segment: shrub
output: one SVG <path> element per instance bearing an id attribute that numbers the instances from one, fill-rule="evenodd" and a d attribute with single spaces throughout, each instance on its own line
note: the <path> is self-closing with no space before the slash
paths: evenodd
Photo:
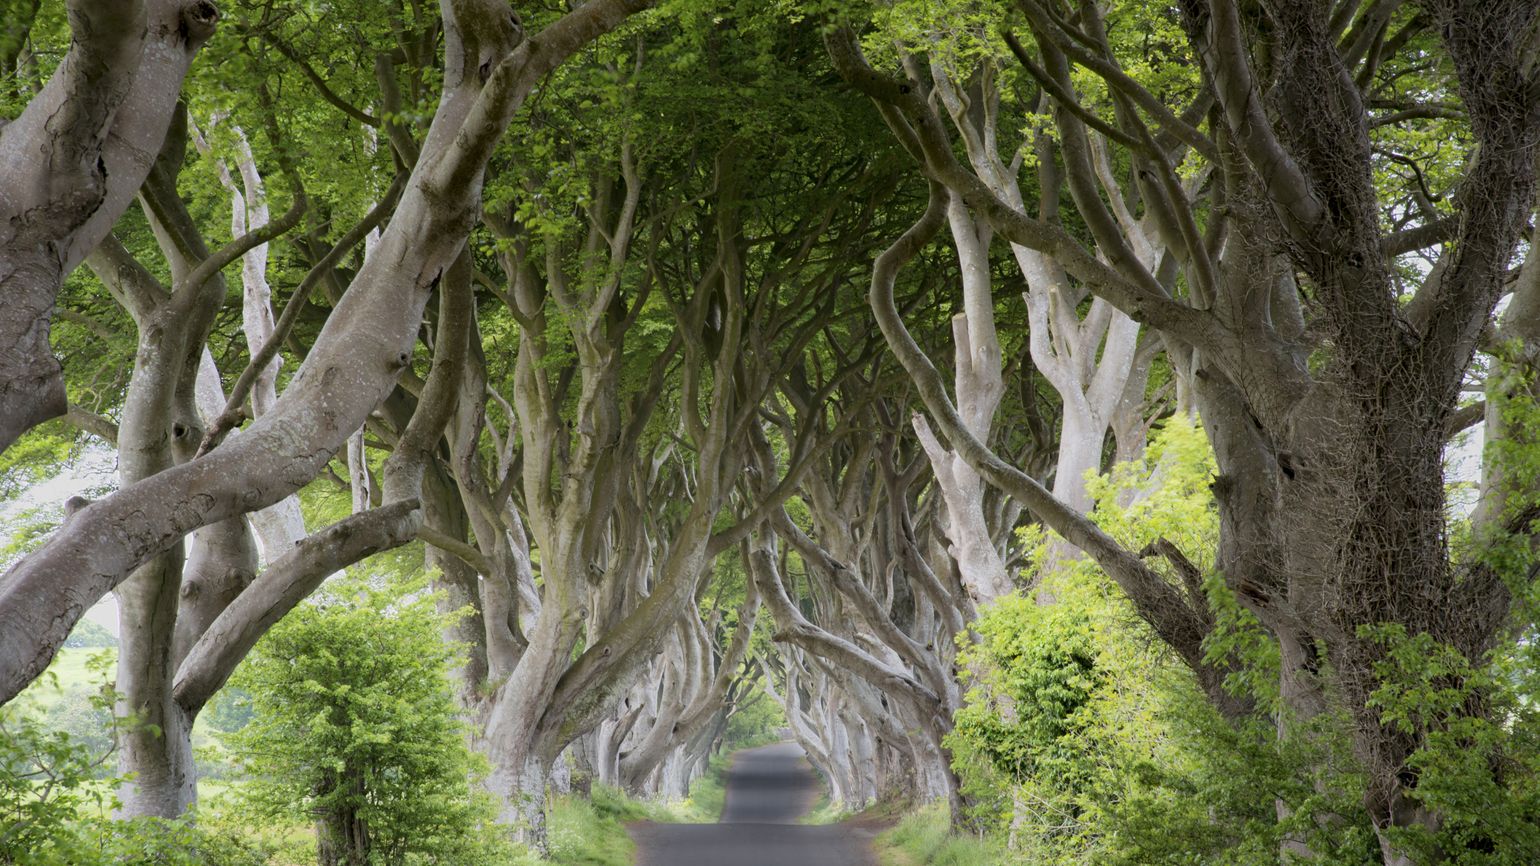
<path id="1" fill-rule="evenodd" d="M 294 610 L 267 634 L 232 679 L 233 684 L 251 696 L 252 720 L 226 740 L 246 779 L 236 797 L 256 815 L 282 821 L 315 821 L 317 851 L 322 863 L 475 863 L 496 853 L 486 848 L 503 834 L 480 831 L 494 813 L 486 798 L 472 794 L 481 768 L 467 748 L 448 676 L 456 651 L 440 638 L 445 619 L 435 611 L 436 597 L 424 591 L 424 581 L 375 588 L 357 580 L 342 580 L 322 599 Z"/>

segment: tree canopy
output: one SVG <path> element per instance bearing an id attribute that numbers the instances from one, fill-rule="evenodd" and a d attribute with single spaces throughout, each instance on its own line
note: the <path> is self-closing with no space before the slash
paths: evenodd
<path id="1" fill-rule="evenodd" d="M 121 816 L 177 820 L 198 800 L 193 726 L 228 682 L 255 696 L 245 743 L 290 741 L 301 764 L 369 781 L 367 807 L 293 766 L 269 778 L 268 804 L 303 802 L 324 833 L 393 826 L 382 781 L 465 776 L 475 751 L 500 832 L 547 851 L 548 793 L 589 779 L 640 794 L 684 797 L 732 733 L 773 706 L 846 808 L 891 798 L 945 802 L 950 824 L 992 833 L 1033 862 L 1525 864 L 1540 856 L 1534 678 L 1540 268 L 1532 262 L 1540 133 L 1540 3 L 1533 0 L 1127 0 L 391 2 L 144 0 L 113 5 L 9 0 L 0 30 L 0 514 L 0 700 L 10 701 L 46 670 L 88 608 L 112 593 L 119 611 L 116 704 Z M 376 772 L 394 756 L 330 757 L 412 720 L 457 763 Z M 114 455 L 116 481 L 55 506 L 28 504 L 44 481 L 101 452 Z M 433 670 L 326 679 L 351 654 Z M 319 728 L 325 713 L 376 699 L 382 717 Z M 368 599 L 346 616 L 324 602 L 346 584 Z"/>

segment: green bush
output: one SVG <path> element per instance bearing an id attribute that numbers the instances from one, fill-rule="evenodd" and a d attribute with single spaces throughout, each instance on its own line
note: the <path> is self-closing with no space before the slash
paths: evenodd
<path id="1" fill-rule="evenodd" d="M 129 821 L 101 820 L 83 823 L 74 845 L 63 859 L 25 861 L 40 866 L 167 866 L 268 866 L 270 852 L 247 841 L 207 831 L 190 822 L 142 818 Z"/>
<path id="2" fill-rule="evenodd" d="M 1362 787 L 1348 745 L 1346 722 L 1340 714 L 1325 713 L 1284 742 L 1276 737 L 1277 649 L 1212 572 L 1218 520 L 1209 487 L 1214 467 L 1202 432 L 1181 417 L 1171 419 L 1152 444 L 1145 462 L 1124 465 L 1090 484 L 1097 523 L 1134 551 L 1159 538 L 1173 543 L 1208 577 L 1200 590 L 1220 624 L 1209 646 L 1210 657 L 1239 663 L 1230 686 L 1256 700 L 1258 714 L 1239 721 L 1222 719 L 1186 669 L 1150 632 L 1110 580 L 1084 559 L 1061 564 L 1041 577 L 1057 603 L 1045 606 L 1017 595 L 984 609 L 960 658 L 970 691 L 949 743 L 980 828 L 1015 847 L 1014 855 L 1035 864 L 1275 866 L 1285 838 L 1307 840 L 1322 862 L 1346 866 L 1371 862 L 1377 853 L 1360 806 Z M 1276 804 L 1287 803 L 1291 817 L 1280 822 Z"/>
<path id="3" fill-rule="evenodd" d="M 112 792 L 121 779 L 100 777 L 111 756 L 110 735 L 107 749 L 58 728 L 44 716 L 30 713 L 15 703 L 0 709 L 0 864 L 19 866 L 266 866 L 267 853 L 227 833 L 201 829 L 187 822 L 151 819 L 113 820 L 109 814 L 118 805 Z M 93 701 L 98 706 L 111 698 L 103 694 Z"/>
<path id="4" fill-rule="evenodd" d="M 347 578 L 335 584 L 319 601 L 296 608 L 264 637 L 231 681 L 251 697 L 252 721 L 225 739 L 245 778 L 234 797 L 252 816 L 281 823 L 315 822 L 317 850 L 323 863 L 356 861 L 377 864 L 435 863 L 474 864 L 512 853 L 503 833 L 488 826 L 496 811 L 474 782 L 483 769 L 467 748 L 448 676 L 456 650 L 441 641 L 444 618 L 435 611 L 436 597 L 426 592 L 424 580 L 379 587 Z"/>
<path id="5" fill-rule="evenodd" d="M 53 729 L 14 704 L 0 707 L 0 864 L 65 862 L 79 846 L 81 833 L 76 821 L 77 815 L 104 811 L 110 807 L 110 787 L 92 783 L 108 756 L 91 750 L 65 732 Z"/>

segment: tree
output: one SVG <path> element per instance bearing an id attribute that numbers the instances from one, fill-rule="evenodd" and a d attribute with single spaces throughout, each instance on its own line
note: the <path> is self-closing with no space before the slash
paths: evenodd
<path id="1" fill-rule="evenodd" d="M 0 653 L 0 695 L 7 699 L 40 673 L 87 604 L 122 582 L 133 569 L 178 544 L 187 532 L 278 502 L 312 479 L 391 390 L 410 353 L 431 290 L 459 256 L 477 210 L 484 164 L 515 110 L 541 77 L 585 44 L 646 5 L 642 1 L 586 4 L 527 41 L 504 7 L 446 1 L 443 9 L 446 37 L 444 89 L 440 104 L 393 220 L 361 268 L 296 377 L 273 409 L 237 436 L 222 439 L 228 420 L 202 437 L 192 459 L 149 476 L 75 513 L 49 543 L 8 570 L 0 590 L 0 619 L 8 623 Z M 391 497 L 396 508 L 362 514 L 348 529 L 365 526 L 400 545 L 416 531 L 416 490 L 409 473 Z M 362 554 L 338 543 L 357 534 L 345 531 L 311 536 L 284 558 L 307 574 L 325 574 Z M 291 593 L 296 577 L 291 573 L 273 575 L 272 590 Z M 217 686 L 228 671 L 215 673 L 197 687 Z M 121 531 L 100 534 L 91 527 L 117 526 Z M 159 503 L 151 512 L 139 507 L 144 502 Z"/>
<path id="2" fill-rule="evenodd" d="M 1283 652 L 1284 732 L 1337 699 L 1354 717 L 1354 744 L 1371 780 L 1364 799 L 1388 865 L 1413 862 L 1397 841 L 1404 827 L 1438 828 L 1441 816 L 1419 804 L 1409 760 L 1431 731 L 1388 724 L 1371 700 L 1388 655 L 1376 625 L 1393 623 L 1470 658 L 1481 658 L 1508 623 L 1510 591 L 1502 570 L 1450 555 L 1442 456 L 1476 349 L 1506 288 L 1505 275 L 1532 205 L 1540 91 L 1526 56 L 1537 4 L 1433 2 L 1396 14 L 1399 4 L 1239 4 L 1225 0 L 1183 3 L 1178 11 L 1192 57 L 1201 62 L 1206 92 L 1188 112 L 1173 110 L 1124 70 L 1131 58 L 1113 49 L 1102 9 L 1085 3 L 1070 20 L 1046 3 L 1019 3 L 1039 56 L 1020 50 L 1022 62 L 1050 95 L 1073 203 L 1102 253 L 1100 260 L 1069 232 L 1024 213 L 956 158 L 922 80 L 880 74 L 865 62 L 849 30 L 833 35 L 830 49 L 846 78 L 872 97 L 932 182 L 931 210 L 877 262 L 872 295 L 879 320 L 947 439 L 992 481 L 1021 499 L 1039 519 L 1090 554 L 1119 582 L 1158 634 L 1189 662 L 1221 707 L 1227 702 L 1201 647 L 1213 614 L 1182 599 L 1154 570 L 972 437 L 931 364 L 914 348 L 890 299 L 895 272 L 939 230 L 950 201 L 958 197 L 1007 239 L 1052 256 L 1091 292 L 1198 357 L 1194 398 L 1219 461 L 1220 568 L 1230 586 L 1265 624 Z M 1375 99 L 1406 95 L 1401 52 L 1433 54 L 1445 65 L 1439 92 L 1459 97 L 1472 144 L 1448 207 L 1398 231 L 1377 173 Z M 1167 247 L 1179 252 L 1184 280 L 1175 293 L 1123 239 L 1097 184 L 1088 127 L 1116 133 L 1137 170 L 1133 180 Z M 1199 207 L 1181 185 L 1175 156 L 1189 145 L 1214 165 L 1216 208 Z M 1071 68 L 1080 67 L 1106 87 L 1114 119 L 1099 118 L 1078 95 Z M 1530 511 L 1511 508 L 1477 528 L 1478 538 L 1529 532 Z M 1398 255 L 1439 244 L 1437 264 L 1418 279 L 1395 267 Z M 1484 711 L 1475 703 L 1453 708 L 1442 724 Z"/>
<path id="3" fill-rule="evenodd" d="M 5 299 L 0 320 L 0 452 L 33 426 L 66 412 L 63 372 L 48 343 L 51 315 L 62 281 L 104 237 L 143 183 L 169 126 L 183 80 L 196 53 L 214 32 L 219 10 L 210 0 L 140 0 L 108 7 L 86 1 L 68 4 L 72 40 L 64 61 L 18 117 L 0 126 L 0 214 L 6 227 L 0 235 L 0 298 Z M 35 2 L 17 10 L 17 40 L 7 40 L 7 67 L 14 63 L 39 7 Z"/>
<path id="4" fill-rule="evenodd" d="M 226 739 L 248 779 L 240 796 L 263 816 L 316 822 L 318 856 L 323 866 L 399 864 L 415 853 L 446 854 L 477 830 L 472 781 L 476 770 L 458 714 L 448 674 L 459 650 L 438 638 L 443 621 L 422 581 L 368 586 L 367 579 L 345 578 L 327 585 L 323 596 L 296 609 L 261 640 L 231 682 L 251 695 L 252 722 Z"/>

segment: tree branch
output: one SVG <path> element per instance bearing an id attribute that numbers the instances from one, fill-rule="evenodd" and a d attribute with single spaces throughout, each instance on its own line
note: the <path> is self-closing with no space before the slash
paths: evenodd
<path id="1" fill-rule="evenodd" d="M 275 560 L 221 613 L 191 648 L 176 674 L 173 698 L 189 712 L 201 708 L 223 685 L 260 637 L 332 574 L 374 554 L 407 543 L 415 537 L 422 521 L 418 499 L 392 503 L 349 517 L 301 540 L 294 549 Z"/>

